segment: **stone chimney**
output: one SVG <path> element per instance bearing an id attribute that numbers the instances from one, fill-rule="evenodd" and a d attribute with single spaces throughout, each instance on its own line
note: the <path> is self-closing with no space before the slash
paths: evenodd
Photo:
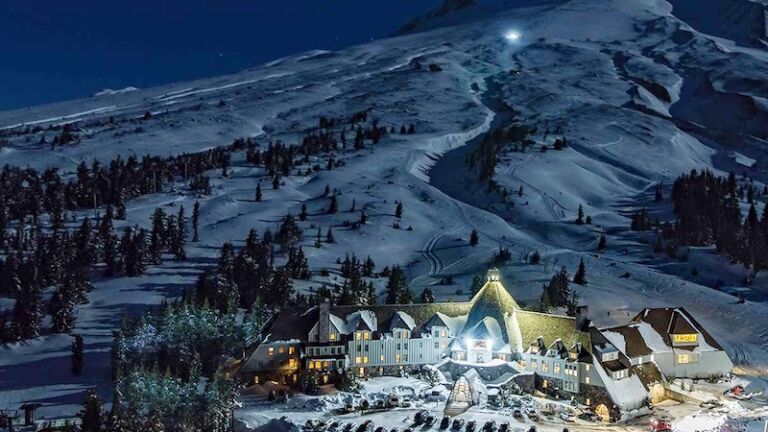
<path id="1" fill-rule="evenodd" d="M 319 342 L 329 342 L 330 322 L 330 300 L 326 298 L 318 304 L 319 311 L 318 328 Z"/>
<path id="2" fill-rule="evenodd" d="M 576 330 L 581 331 L 586 331 L 590 325 L 590 321 L 588 317 L 588 308 L 585 304 L 577 307 L 576 311 L 575 320 L 575 326 Z"/>

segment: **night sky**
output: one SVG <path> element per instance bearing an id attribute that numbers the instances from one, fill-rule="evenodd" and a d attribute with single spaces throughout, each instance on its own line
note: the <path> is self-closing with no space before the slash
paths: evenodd
<path id="1" fill-rule="evenodd" d="M 404 22 L 439 5 L 441 0 L 73 0 L 2 0 L 0 6 L 0 110 L 88 96 L 104 88 L 144 87 L 234 72 L 287 55 L 312 49 L 337 49 L 390 35 Z"/>

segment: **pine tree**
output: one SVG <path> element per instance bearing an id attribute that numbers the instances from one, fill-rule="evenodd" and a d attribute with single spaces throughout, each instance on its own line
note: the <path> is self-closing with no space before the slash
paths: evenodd
<path id="1" fill-rule="evenodd" d="M 478 232 L 474 229 L 473 229 L 470 236 L 470 241 L 469 239 L 470 246 L 474 246 L 473 247 L 477 245 L 479 241 L 479 237 Z"/>
<path id="2" fill-rule="evenodd" d="M 74 303 L 71 298 L 70 299 L 60 287 L 53 294 L 49 302 L 49 309 L 52 319 L 52 333 L 68 333 L 73 329 L 75 321 Z"/>
<path id="3" fill-rule="evenodd" d="M 261 188 L 260 183 L 257 183 L 257 186 L 255 194 L 255 202 L 262 202 L 263 197 L 262 196 L 262 192 Z"/>
<path id="4" fill-rule="evenodd" d="M 276 239 L 285 250 L 291 247 L 301 240 L 302 232 L 295 219 L 289 214 L 282 220 Z"/>
<path id="5" fill-rule="evenodd" d="M 403 206 L 402 202 L 398 202 L 395 211 L 395 217 L 399 219 L 402 218 L 403 214 Z"/>
<path id="6" fill-rule="evenodd" d="M 365 212 L 365 210 L 361 210 L 360 217 L 360 224 L 363 225 L 367 223 L 367 220 L 368 218 Z"/>
<path id="7" fill-rule="evenodd" d="M 195 201 L 193 208 L 192 219 L 193 233 L 193 237 L 192 242 L 199 242 L 199 234 L 198 230 L 199 220 L 199 216 L 200 206 L 199 201 Z"/>
<path id="8" fill-rule="evenodd" d="M 577 218 L 575 221 L 576 224 L 583 224 L 584 222 L 584 214 L 582 205 L 580 204 L 578 208 L 578 213 Z"/>
<path id="9" fill-rule="evenodd" d="M 167 243 L 168 232 L 167 227 L 167 217 L 163 209 L 158 207 L 153 214 L 150 244 L 150 253 L 154 264 L 161 264 L 161 255 Z"/>
<path id="10" fill-rule="evenodd" d="M 484 280 L 482 276 L 480 275 L 475 275 L 472 281 L 471 287 L 470 288 L 470 292 L 472 296 L 476 295 L 484 285 Z"/>
<path id="11" fill-rule="evenodd" d="M 329 227 L 326 234 L 326 242 L 330 244 L 336 243 L 335 242 L 335 241 L 331 227 Z"/>
<path id="12" fill-rule="evenodd" d="M 605 235 L 603 234 L 601 234 L 597 247 L 598 250 L 604 250 L 607 246 L 607 240 Z"/>
<path id="13" fill-rule="evenodd" d="M 338 206 L 337 197 L 335 193 L 330 197 L 328 208 L 327 211 L 330 214 L 336 214 L 338 211 Z"/>
<path id="14" fill-rule="evenodd" d="M 177 226 L 175 231 L 174 242 L 172 250 L 174 257 L 178 260 L 185 260 L 186 258 L 185 250 L 186 240 L 186 225 L 184 207 L 180 206 L 179 212 L 176 220 Z"/>
<path id="15" fill-rule="evenodd" d="M 578 269 L 575 275 L 574 276 L 573 282 L 576 284 L 584 286 L 587 285 L 586 272 L 585 266 L 583 258 L 582 258 L 578 267 Z"/>
<path id="16" fill-rule="evenodd" d="M 551 278 L 549 284 L 544 285 L 540 303 L 543 309 L 547 310 L 551 307 L 558 307 L 567 305 L 571 297 L 571 291 L 569 285 L 568 275 L 564 266 L 563 268 Z"/>
<path id="17" fill-rule="evenodd" d="M 71 370 L 74 375 L 77 376 L 81 375 L 84 365 L 84 341 L 82 335 L 74 335 L 74 338 L 72 342 L 71 349 L 72 353 L 71 358 Z"/>
<path id="18" fill-rule="evenodd" d="M 434 294 L 430 287 L 426 287 L 422 292 L 420 296 L 420 303 L 434 303 L 435 301 Z"/>
<path id="19" fill-rule="evenodd" d="M 318 227 L 317 233 L 314 245 L 317 248 L 321 248 L 322 246 L 322 241 L 321 243 L 322 236 L 322 232 L 321 228 Z"/>
<path id="20" fill-rule="evenodd" d="M 299 219 L 301 221 L 306 221 L 308 216 L 308 211 L 307 207 L 305 203 L 302 203 L 301 212 L 300 210 Z"/>
<path id="21" fill-rule="evenodd" d="M 524 193 L 523 186 L 521 185 L 518 190 L 518 196 L 521 197 L 523 196 L 523 191 Z"/>
<path id="22" fill-rule="evenodd" d="M 400 266 L 396 266 L 391 269 L 386 288 L 387 293 L 386 302 L 388 304 L 400 304 L 405 296 L 406 300 L 409 295 L 405 293 L 408 291 L 405 275 Z"/>
<path id="23" fill-rule="evenodd" d="M 80 432 L 101 432 L 102 430 L 103 415 L 102 411 L 101 402 L 97 394 L 91 389 L 86 395 L 81 412 L 77 416 L 81 418 Z"/>

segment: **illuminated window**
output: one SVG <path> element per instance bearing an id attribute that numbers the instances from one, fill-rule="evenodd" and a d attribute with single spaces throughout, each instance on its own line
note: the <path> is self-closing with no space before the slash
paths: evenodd
<path id="1" fill-rule="evenodd" d="M 674 335 L 673 336 L 673 342 L 676 344 L 680 344 L 697 343 L 697 334 L 676 334 Z"/>
<path id="2" fill-rule="evenodd" d="M 588 397 L 585 401 L 585 405 L 591 405 L 591 399 L 589 398 Z"/>
<path id="3" fill-rule="evenodd" d="M 557 375 L 558 374 L 560 374 L 560 365 L 559 363 L 555 363 L 553 366 L 553 373 Z"/>
<path id="4" fill-rule="evenodd" d="M 524 359 L 520 359 L 519 362 L 519 364 L 523 369 L 526 368 L 526 361 Z"/>
<path id="5" fill-rule="evenodd" d="M 585 377 L 585 382 L 586 384 L 590 384 L 590 377 Z"/>
<path id="6" fill-rule="evenodd" d="M 384 362 L 384 358 L 385 358 L 383 354 L 381 355 L 380 356 L 380 362 Z"/>
<path id="7" fill-rule="evenodd" d="M 329 340 L 331 341 L 335 341 L 336 339 L 336 333 L 334 332 L 329 334 Z"/>
<path id="8" fill-rule="evenodd" d="M 327 361 L 325 361 L 322 363 L 323 367 L 323 368 L 327 369 L 329 365 L 329 362 Z"/>
<path id="9" fill-rule="evenodd" d="M 361 332 L 356 332 L 355 335 L 355 340 L 359 340 L 358 341 L 362 339 L 362 335 Z"/>
<path id="10" fill-rule="evenodd" d="M 290 358 L 288 364 L 289 367 L 291 368 L 295 368 L 297 364 L 297 360 L 294 358 Z"/>
<path id="11" fill-rule="evenodd" d="M 447 337 L 447 333 L 444 329 L 440 331 L 440 337 L 444 337 L 443 338 Z"/>
<path id="12" fill-rule="evenodd" d="M 546 389 L 548 386 L 548 380 L 544 379 L 543 381 L 542 379 L 542 388 Z"/>
<path id="13" fill-rule="evenodd" d="M 280 346 L 279 349 L 279 353 L 282 354 L 285 352 L 285 348 L 284 346 Z"/>
<path id="14" fill-rule="evenodd" d="M 402 362 L 401 361 L 401 356 L 400 354 L 396 354 L 395 357 L 395 361 L 398 363 Z"/>
<path id="15" fill-rule="evenodd" d="M 445 350 L 447 346 L 447 342 L 445 341 L 441 341 L 440 344 L 440 348 L 441 350 Z"/>
<path id="16" fill-rule="evenodd" d="M 677 363 L 680 364 L 686 364 L 695 362 L 694 356 L 686 353 L 687 354 L 678 354 L 677 357 Z"/>
<path id="17" fill-rule="evenodd" d="M 537 360 L 533 359 L 535 360 L 531 360 L 531 369 L 536 370 L 538 366 L 538 364 Z"/>
<path id="18" fill-rule="evenodd" d="M 365 340 L 369 340 L 370 338 L 370 333 L 368 332 L 363 332 L 363 339 Z"/>
<path id="19" fill-rule="evenodd" d="M 364 374 L 365 376 L 365 371 L 363 367 L 360 367 L 359 370 L 359 375 L 363 376 Z"/>
<path id="20" fill-rule="evenodd" d="M 273 356 L 274 354 L 274 347 L 269 347 L 268 350 L 268 354 L 269 356 Z"/>
<path id="21" fill-rule="evenodd" d="M 290 354 L 294 354 L 295 350 L 295 347 L 294 346 L 290 346 L 288 352 Z"/>
<path id="22" fill-rule="evenodd" d="M 370 359 L 366 356 L 364 356 L 363 359 L 363 364 L 368 364 L 369 360 Z"/>
<path id="23" fill-rule="evenodd" d="M 591 365 L 587 364 L 586 366 L 585 364 L 585 369 L 586 371 L 590 371 Z"/>
<path id="24" fill-rule="evenodd" d="M 549 363 L 544 361 L 542 361 L 542 372 L 547 373 L 549 372 Z"/>
<path id="25" fill-rule="evenodd" d="M 360 364 L 361 362 L 361 358 L 360 356 L 356 356 L 355 359 L 355 364 Z"/>

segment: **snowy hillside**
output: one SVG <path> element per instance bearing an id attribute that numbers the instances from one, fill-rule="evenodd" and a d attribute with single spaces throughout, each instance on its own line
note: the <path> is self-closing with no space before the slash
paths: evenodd
<path id="1" fill-rule="evenodd" d="M 285 175 L 280 190 L 273 190 L 268 175 L 235 156 L 228 178 L 211 171 L 212 195 L 196 196 L 183 185 L 127 202 L 128 220 L 117 226 L 148 225 L 152 211 L 162 205 L 171 213 L 201 201 L 200 243 L 188 243 L 187 262 L 166 261 L 139 278 L 97 279 L 88 305 L 79 307 L 76 332 L 86 337 L 86 374 L 74 378 L 69 371 L 69 336 L 50 336 L 0 347 L 0 410 L 30 400 L 45 403 L 45 415 L 76 411 L 84 390 L 96 385 L 103 396 L 109 397 L 111 332 L 124 314 L 136 315 L 191 286 L 200 271 L 213 263 L 223 242 L 234 241 L 239 247 L 251 228 L 275 230 L 282 217 L 309 208 L 302 242 L 314 279 L 295 283 L 299 290 L 339 282 L 338 276 L 319 276 L 321 269 L 335 269 L 346 253 L 372 257 L 378 269 L 397 264 L 406 268 L 414 294 L 431 285 L 439 300 L 466 299 L 472 278 L 486 267 L 500 247 L 509 248 L 512 258 L 500 268 L 512 295 L 524 304 L 537 301 L 543 284 L 564 264 L 572 275 L 582 257 L 587 266 L 589 285 L 573 287 L 598 326 L 623 323 L 644 307 L 685 306 L 726 349 L 745 374 L 768 376 L 768 279 L 762 272 L 747 286 L 741 286 L 747 271 L 705 248 L 692 252 L 688 262 L 664 260 L 628 228 L 630 212 L 653 203 L 653 188 L 695 168 L 746 174 L 761 187 L 768 182 L 768 53 L 754 41 L 763 37 L 751 11 L 756 2 L 729 14 L 728 28 L 750 27 L 749 38 L 712 28 L 712 15 L 683 22 L 690 14 L 674 0 L 574 0 L 567 2 L 511 2 L 495 6 L 491 14 L 462 10 L 473 17 L 459 25 L 444 20 L 427 32 L 416 32 L 336 52 L 311 51 L 232 75 L 153 88 L 103 92 L 91 98 L 0 113 L 0 163 L 33 168 L 58 167 L 63 174 L 73 174 L 78 164 L 95 158 L 107 163 L 118 155 L 176 155 L 230 144 L 235 138 L 252 137 L 264 149 L 269 141 L 297 142 L 322 117 L 346 117 L 364 109 L 384 127 L 415 124 L 416 134 L 393 134 L 361 151 L 336 154 L 345 164 L 304 175 Z M 515 122 L 537 128 L 528 151 L 501 154 L 493 177 L 500 187 L 515 192 L 506 197 L 480 183 L 464 161 L 481 144 L 486 132 Z M 76 125 L 78 141 L 51 149 L 49 143 L 62 124 Z M 338 190 L 339 213 L 326 213 L 325 185 Z M 314 248 L 315 232 L 333 227 L 336 243 Z M 343 222 L 355 219 L 364 208 L 369 221 L 355 230 Z M 580 204 L 593 221 L 592 225 L 574 225 Z M 565 136 L 570 146 L 560 151 L 540 151 Z M 522 257 L 539 250 L 543 264 L 528 265 Z M 608 249 L 597 253 L 599 234 L 606 233 Z M 264 190 L 264 202 L 253 202 L 258 181 Z M 468 245 L 471 230 L 479 232 L 479 245 Z M 403 218 L 394 218 L 396 201 L 403 202 Z M 653 210 L 670 216 L 669 202 Z M 734 154 L 753 162 L 750 168 L 740 164 Z M 523 36 L 515 41 L 504 36 L 512 30 Z M 0 298 L 0 308 L 10 309 L 12 301 Z M 740 305 L 733 293 L 742 293 L 748 300 Z M 718 278 L 725 284 L 721 291 L 712 288 Z"/>

